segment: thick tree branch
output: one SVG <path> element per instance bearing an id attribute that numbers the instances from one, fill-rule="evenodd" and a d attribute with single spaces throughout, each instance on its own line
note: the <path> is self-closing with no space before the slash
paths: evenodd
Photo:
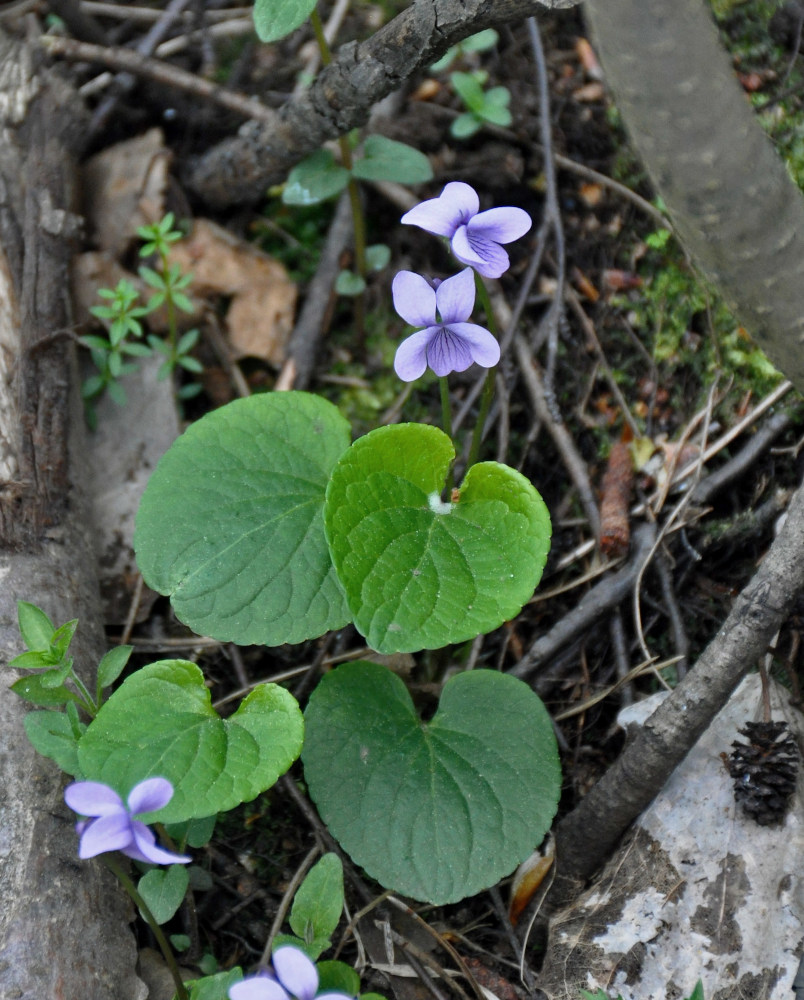
<path id="1" fill-rule="evenodd" d="M 321 72 L 311 87 L 277 111 L 272 121 L 249 122 L 240 129 L 237 136 L 227 139 L 191 163 L 184 179 L 189 188 L 211 206 L 221 208 L 234 203 L 259 199 L 270 185 L 282 182 L 293 164 L 320 147 L 325 142 L 366 123 L 372 105 L 402 85 L 412 74 L 436 61 L 451 45 L 485 28 L 523 19 L 547 8 L 572 7 L 577 0 L 414 0 L 413 4 L 365 42 L 342 45 L 333 63 Z"/>
<path id="2" fill-rule="evenodd" d="M 756 119 L 719 40 L 708 9 L 701 0 L 684 0 L 670 5 L 664 0 L 590 0 L 587 5 L 604 69 L 625 123 L 688 252 L 716 286 L 745 327 L 778 368 L 804 393 L 804 201 Z"/>

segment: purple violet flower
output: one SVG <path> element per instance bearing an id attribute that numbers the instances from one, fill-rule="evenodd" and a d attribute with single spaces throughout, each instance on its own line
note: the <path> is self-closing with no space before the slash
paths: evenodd
<path id="1" fill-rule="evenodd" d="M 76 823 L 76 831 L 80 834 L 79 857 L 83 859 L 90 858 L 102 853 L 118 850 L 134 860 L 156 864 L 188 863 L 192 860 L 189 856 L 175 854 L 157 846 L 155 834 L 135 816 L 163 808 L 173 796 L 173 786 L 166 778 L 154 777 L 140 782 L 130 791 L 126 804 L 113 789 L 102 783 L 91 781 L 76 782 L 65 788 L 64 797 L 67 805 L 81 816 L 91 817 Z"/>
<path id="2" fill-rule="evenodd" d="M 314 1000 L 352 1000 L 346 994 L 335 992 L 325 992 L 317 995 L 319 980 L 318 971 L 312 960 L 300 949 L 292 945 L 283 945 L 276 949 L 272 957 L 274 973 L 262 972 L 244 979 L 228 988 L 229 1000 Z"/>
<path id="3" fill-rule="evenodd" d="M 449 182 L 439 197 L 422 202 L 402 216 L 401 223 L 415 225 L 429 232 L 449 238 L 453 252 L 459 261 L 472 267 L 486 278 L 498 278 L 507 270 L 510 262 L 507 252 L 499 245 L 514 241 L 529 231 L 533 223 L 527 212 L 517 207 L 499 207 L 479 213 L 479 199 L 475 189 L 463 182 Z"/>
<path id="4" fill-rule="evenodd" d="M 399 271 L 392 282 L 394 308 L 407 323 L 422 328 L 403 341 L 397 350 L 394 365 L 397 375 L 404 381 L 412 381 L 420 377 L 428 366 L 440 377 L 452 371 L 464 372 L 474 361 L 487 369 L 496 365 L 500 356 L 499 344 L 493 335 L 483 327 L 467 322 L 474 306 L 475 290 L 473 271 L 467 267 L 460 273 L 439 283 L 435 289 L 421 276 L 411 271 Z"/>

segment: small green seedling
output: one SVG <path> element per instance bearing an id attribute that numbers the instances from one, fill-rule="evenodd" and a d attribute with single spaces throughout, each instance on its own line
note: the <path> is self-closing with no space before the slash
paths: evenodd
<path id="1" fill-rule="evenodd" d="M 136 370 L 136 363 L 126 359 L 147 357 L 155 353 L 164 355 L 164 360 L 157 375 L 161 380 L 173 374 L 177 367 L 198 374 L 203 367 L 190 353 L 198 340 L 199 332 L 195 329 L 178 336 L 177 310 L 189 313 L 194 310 L 186 292 L 193 276 L 189 274 L 182 274 L 179 266 L 168 259 L 170 246 L 182 238 L 182 233 L 174 228 L 174 215 L 168 212 L 160 222 L 138 228 L 137 234 L 145 241 L 139 256 L 146 258 L 157 256 L 157 267 L 141 266 L 138 275 L 154 291 L 145 306 L 139 301 L 139 293 L 129 281 L 122 278 L 114 289 L 100 288 L 98 294 L 105 304 L 92 307 L 91 313 L 108 325 L 108 336 L 88 335 L 81 338 L 81 343 L 88 347 L 98 372 L 86 379 L 82 387 L 88 423 L 93 428 L 98 420 L 94 404 L 105 391 L 119 405 L 126 405 L 126 396 L 119 379 Z M 142 319 L 162 306 L 166 307 L 168 331 L 167 339 L 148 334 L 144 344 Z M 201 390 L 201 384 L 191 383 L 181 387 L 176 394 L 181 399 L 191 398 Z"/>
<path id="2" fill-rule="evenodd" d="M 467 138 L 473 135 L 486 123 L 506 127 L 512 123 L 512 117 L 508 106 L 510 102 L 510 92 L 506 87 L 500 86 L 484 89 L 489 74 L 482 70 L 471 72 L 455 72 L 450 75 L 450 82 L 467 109 L 452 122 L 450 129 L 452 135 L 456 138 Z"/>

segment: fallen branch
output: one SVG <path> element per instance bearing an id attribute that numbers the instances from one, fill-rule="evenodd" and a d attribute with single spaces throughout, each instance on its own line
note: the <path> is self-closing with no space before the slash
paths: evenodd
<path id="1" fill-rule="evenodd" d="M 261 198 L 267 188 L 284 180 L 290 167 L 328 141 L 366 123 L 372 105 L 397 89 L 417 71 L 435 62 L 451 45 L 482 29 L 519 20 L 549 8 L 573 7 L 575 0 L 417 0 L 364 43 L 350 42 L 341 47 L 332 63 L 323 70 L 309 89 L 288 102 L 267 121 L 245 123 L 236 136 L 223 141 L 190 163 L 183 180 L 198 197 L 217 208 Z"/>
<path id="2" fill-rule="evenodd" d="M 643 729 L 583 800 L 556 826 L 557 875 L 551 891 L 551 908 L 566 903 L 581 882 L 589 878 L 605 860 L 630 823 L 648 806 L 673 771 L 694 745 L 745 674 L 766 651 L 771 640 L 791 612 L 804 586 L 804 487 L 799 487 L 791 502 L 784 525 L 751 581 L 737 597 L 732 611 L 687 676 L 646 722 Z"/>

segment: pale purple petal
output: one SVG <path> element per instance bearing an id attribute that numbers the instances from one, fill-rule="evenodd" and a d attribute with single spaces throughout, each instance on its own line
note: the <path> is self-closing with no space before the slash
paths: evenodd
<path id="1" fill-rule="evenodd" d="M 83 816 L 102 816 L 125 807 L 123 801 L 113 789 L 102 783 L 91 781 L 84 781 L 71 784 L 64 790 L 64 799 L 70 809 Z"/>
<path id="2" fill-rule="evenodd" d="M 394 363 L 394 368 L 399 378 L 407 382 L 420 378 L 427 366 L 427 347 L 430 340 L 441 328 L 437 326 L 432 326 L 413 334 L 401 343 L 396 352 Z"/>
<path id="3" fill-rule="evenodd" d="M 473 362 L 473 358 L 469 345 L 463 338 L 448 327 L 442 327 L 436 335 L 431 340 L 427 347 L 426 356 L 427 364 L 440 378 L 453 371 L 461 372 L 467 369 Z"/>
<path id="4" fill-rule="evenodd" d="M 319 978 L 316 966 L 308 956 L 298 948 L 289 945 L 280 947 L 272 954 L 272 964 L 280 982 L 285 989 L 299 1000 L 312 1000 L 318 988 Z"/>
<path id="5" fill-rule="evenodd" d="M 447 279 L 440 284 L 436 291 L 436 305 L 442 323 L 448 325 L 453 323 L 466 321 L 471 314 L 475 300 L 475 284 L 473 270 L 468 267 L 458 274 Z"/>
<path id="6" fill-rule="evenodd" d="M 452 239 L 451 246 L 454 254 L 461 262 L 472 266 L 483 276 L 489 278 L 498 278 L 506 271 L 509 265 L 509 258 L 507 252 L 497 243 L 479 236 L 471 236 L 466 227 L 460 227 Z"/>
<path id="7" fill-rule="evenodd" d="M 410 325 L 418 327 L 425 327 L 436 322 L 436 292 L 421 275 L 408 271 L 399 271 L 393 279 L 392 288 L 394 307 L 397 313 Z"/>
<path id="8" fill-rule="evenodd" d="M 427 200 L 414 207 L 402 217 L 401 223 L 415 225 L 437 235 L 451 237 L 459 226 L 468 222 L 470 218 L 478 212 L 479 202 L 477 194 L 471 186 L 462 182 L 450 182 L 445 187 L 439 197 Z"/>
<path id="9" fill-rule="evenodd" d="M 317 995 L 316 1000 L 354 1000 L 354 997 L 344 993 L 335 991 L 328 992 L 323 992 Z"/>
<path id="10" fill-rule="evenodd" d="M 128 809 L 132 815 L 151 812 L 161 809 L 170 802 L 174 792 L 173 786 L 167 779 L 160 777 L 153 777 L 140 782 L 129 793 L 127 801 Z"/>
<path id="11" fill-rule="evenodd" d="M 154 833 L 144 824 L 139 821 L 134 820 L 130 823 L 133 841 L 128 847 L 122 849 L 123 853 L 135 860 L 156 864 L 188 863 L 192 860 L 190 856 L 181 855 L 165 850 L 157 845 Z"/>
<path id="12" fill-rule="evenodd" d="M 468 346 L 474 362 L 485 368 L 492 368 L 499 362 L 500 354 L 500 346 L 495 337 L 486 329 L 476 324 L 470 323 L 455 323 L 450 326 L 453 333 L 459 335 Z"/>
<path id="13" fill-rule="evenodd" d="M 265 975 L 257 975 L 245 979 L 228 988 L 228 995 L 231 1000 L 290 1000 L 286 992 L 272 977 Z"/>
<path id="14" fill-rule="evenodd" d="M 129 817 L 122 805 L 116 812 L 99 817 L 88 824 L 81 837 L 79 845 L 79 857 L 83 859 L 90 858 L 102 853 L 123 849 L 132 842 L 132 834 Z"/>
<path id="15" fill-rule="evenodd" d="M 515 207 L 498 207 L 480 213 L 473 217 L 467 224 L 470 238 L 474 235 L 479 235 L 498 243 L 508 243 L 518 239 L 530 230 L 532 223 L 530 215 L 522 209 Z"/>

